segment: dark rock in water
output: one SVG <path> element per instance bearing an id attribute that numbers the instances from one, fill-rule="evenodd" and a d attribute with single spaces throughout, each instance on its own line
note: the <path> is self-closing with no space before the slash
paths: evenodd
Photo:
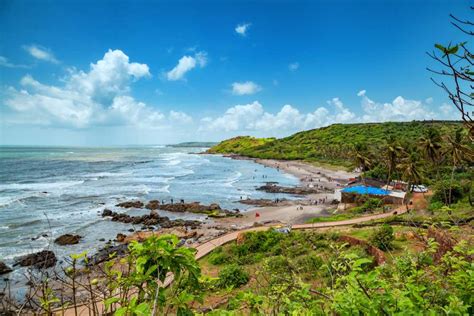
<path id="1" fill-rule="evenodd" d="M 128 252 L 128 245 L 126 244 L 119 244 L 121 245 L 113 246 L 109 246 L 99 250 L 97 253 L 90 257 L 88 261 L 90 265 L 94 265 L 110 260 L 112 255 L 118 256 L 118 257 L 126 255 Z"/>
<path id="2" fill-rule="evenodd" d="M 237 213 L 221 208 L 218 204 L 214 203 L 207 205 L 202 205 L 198 202 L 192 202 L 190 203 L 184 203 L 164 204 L 160 205 L 159 209 L 171 212 L 176 212 L 180 213 L 185 212 L 195 213 L 208 215 L 210 217 L 227 217 L 238 216 Z"/>
<path id="3" fill-rule="evenodd" d="M 147 215 L 137 216 L 131 216 L 127 214 L 121 213 L 112 212 L 105 215 L 104 214 L 101 216 L 111 216 L 113 221 L 125 223 L 131 223 L 135 225 L 142 224 L 142 230 L 146 230 L 149 227 L 158 225 L 163 228 L 169 228 L 177 226 L 187 226 L 195 228 L 200 226 L 202 222 L 191 220 L 184 220 L 180 219 L 176 220 L 171 220 L 167 217 L 163 217 L 153 212 Z"/>
<path id="4" fill-rule="evenodd" d="M 272 183 L 268 183 L 258 188 L 257 189 L 257 190 L 266 191 L 264 192 L 271 193 L 282 193 L 298 195 L 305 195 L 309 194 L 320 193 L 319 189 L 314 188 L 300 187 L 286 187 L 280 186 Z"/>
<path id="5" fill-rule="evenodd" d="M 105 238 L 100 238 L 99 241 L 103 242 L 104 240 L 105 242 Z"/>
<path id="6" fill-rule="evenodd" d="M 150 210 L 154 210 L 159 209 L 160 203 L 160 201 L 156 200 L 152 200 L 148 202 L 145 207 L 146 208 Z"/>
<path id="7" fill-rule="evenodd" d="M 79 243 L 80 239 L 82 239 L 82 236 L 79 235 L 65 234 L 59 237 L 54 240 L 55 243 L 61 245 L 71 245 Z"/>
<path id="8" fill-rule="evenodd" d="M 133 232 L 136 231 L 132 228 L 128 229 L 129 232 Z"/>
<path id="9" fill-rule="evenodd" d="M 116 235 L 116 240 L 119 242 L 123 242 L 125 240 L 126 236 L 125 234 L 119 233 Z"/>
<path id="10" fill-rule="evenodd" d="M 57 259 L 53 251 L 48 250 L 44 250 L 37 253 L 30 254 L 20 258 L 13 266 L 19 265 L 24 267 L 29 266 L 33 266 L 36 268 L 40 269 L 53 267 L 57 263 Z"/>
<path id="11" fill-rule="evenodd" d="M 102 213 L 102 217 L 111 216 L 112 216 L 113 212 L 109 209 L 104 209 Z"/>
<path id="12" fill-rule="evenodd" d="M 143 208 L 144 205 L 143 202 L 139 201 L 126 201 L 128 202 L 124 202 L 116 204 L 117 207 L 128 208 Z"/>
<path id="13" fill-rule="evenodd" d="M 0 261 L 0 275 L 6 274 L 13 271 L 10 267 L 5 264 L 4 262 Z"/>

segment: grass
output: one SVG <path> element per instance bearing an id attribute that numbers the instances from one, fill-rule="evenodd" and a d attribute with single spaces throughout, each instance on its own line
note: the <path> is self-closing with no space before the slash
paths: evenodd
<path id="1" fill-rule="evenodd" d="M 346 213 L 341 213 L 343 214 L 337 214 L 329 216 L 324 216 L 312 218 L 305 222 L 310 224 L 313 223 L 329 222 L 336 221 L 347 220 L 355 217 L 355 215 Z"/>

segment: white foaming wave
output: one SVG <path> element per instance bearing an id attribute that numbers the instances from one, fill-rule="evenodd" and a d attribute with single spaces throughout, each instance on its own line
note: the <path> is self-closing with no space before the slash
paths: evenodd
<path id="1" fill-rule="evenodd" d="M 131 180 L 135 182 L 154 183 L 168 183 L 172 180 L 176 178 L 174 177 L 164 177 L 154 176 L 156 177 L 150 176 L 152 177 L 135 177 L 131 179 Z"/>
<path id="2" fill-rule="evenodd" d="M 53 189 L 60 189 L 69 187 L 82 184 L 85 182 L 81 180 L 79 181 L 67 181 L 59 182 L 37 183 L 22 183 L 0 184 L 0 191 L 11 190 L 22 190 L 35 191 L 44 190 L 44 191 Z"/>
<path id="3" fill-rule="evenodd" d="M 127 172 L 119 172 L 115 173 L 111 172 L 97 172 L 99 173 L 95 173 L 85 174 L 84 177 L 94 179 L 100 178 L 113 177 L 128 176 L 132 174 L 133 173 Z"/>
<path id="4" fill-rule="evenodd" d="M 242 174 L 241 172 L 237 171 L 234 175 L 226 179 L 224 184 L 223 185 L 227 187 L 233 187 L 233 184 L 238 181 Z"/>
<path id="5" fill-rule="evenodd" d="M 170 185 L 165 185 L 165 186 L 161 188 L 155 189 L 152 191 L 159 192 L 170 193 L 169 189 Z"/>

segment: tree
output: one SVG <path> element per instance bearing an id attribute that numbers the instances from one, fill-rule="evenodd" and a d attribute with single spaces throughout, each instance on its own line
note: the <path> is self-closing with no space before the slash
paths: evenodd
<path id="1" fill-rule="evenodd" d="M 412 192 L 413 188 L 413 184 L 418 184 L 423 180 L 422 170 L 420 164 L 419 158 L 416 152 L 412 152 L 402 159 L 400 164 L 397 165 L 397 168 L 400 170 L 405 181 L 407 181 L 408 187 L 407 191 Z"/>
<path id="2" fill-rule="evenodd" d="M 442 143 L 442 139 L 438 130 L 433 128 L 429 128 L 424 135 L 420 140 L 420 145 L 425 157 L 433 164 L 434 168 L 439 162 L 441 154 Z"/>
<path id="3" fill-rule="evenodd" d="M 403 148 L 399 145 L 396 139 L 395 139 L 392 135 L 388 137 L 384 152 L 384 157 L 385 163 L 387 167 L 388 172 L 387 181 L 387 185 L 390 183 L 391 179 L 393 173 L 396 169 L 397 164 L 399 155 L 403 152 Z"/>
<path id="4" fill-rule="evenodd" d="M 438 81 L 432 78 L 433 82 L 447 93 L 450 100 L 461 114 L 461 117 L 468 129 L 470 139 L 474 141 L 474 116 L 471 111 L 474 106 L 474 93 L 472 92 L 474 85 L 474 72 L 472 68 L 474 64 L 474 55 L 467 46 L 467 42 L 462 42 L 454 45 L 450 43 L 446 46 L 439 44 L 435 44 L 435 50 L 427 54 L 441 66 L 441 70 L 434 70 L 428 67 L 427 69 L 431 72 L 442 77 L 449 78 L 451 83 L 447 83 L 443 81 Z M 467 20 L 462 20 L 451 14 L 451 24 L 469 37 L 474 35 L 473 26 L 474 28 L 474 22 Z M 474 11 L 474 7 L 470 7 L 471 11 Z"/>
<path id="5" fill-rule="evenodd" d="M 451 205 L 452 201 L 452 189 L 455 169 L 461 164 L 463 160 L 467 160 L 471 161 L 473 156 L 472 150 L 468 147 L 463 144 L 462 134 L 462 130 L 458 129 L 453 136 L 449 135 L 447 138 L 447 147 L 446 154 L 451 158 L 452 162 L 452 166 L 450 182 L 448 198 L 448 205 Z"/>

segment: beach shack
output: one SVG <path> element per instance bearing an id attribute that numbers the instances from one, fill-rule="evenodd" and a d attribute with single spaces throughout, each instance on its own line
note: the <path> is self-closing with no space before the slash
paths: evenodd
<path id="1" fill-rule="evenodd" d="M 340 191 L 340 201 L 343 203 L 355 203 L 361 195 L 369 196 L 369 197 L 382 199 L 385 204 L 391 204 L 402 205 L 405 201 L 406 193 L 402 191 L 392 191 L 376 187 L 370 186 L 358 185 L 347 187 Z"/>

